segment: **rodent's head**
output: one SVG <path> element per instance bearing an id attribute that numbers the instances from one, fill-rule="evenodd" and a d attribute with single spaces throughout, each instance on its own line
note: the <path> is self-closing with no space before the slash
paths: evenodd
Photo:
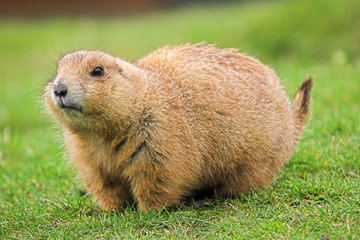
<path id="1" fill-rule="evenodd" d="M 45 89 L 45 99 L 46 105 L 49 111 L 59 123 L 68 127 L 75 129 L 87 129 L 112 128 L 117 127 L 116 124 L 120 124 L 127 116 L 132 116 L 129 109 L 134 97 L 133 83 L 141 77 L 141 70 L 129 63 L 100 51 L 79 51 L 65 55 L 59 60 L 55 77 L 47 85 Z"/>

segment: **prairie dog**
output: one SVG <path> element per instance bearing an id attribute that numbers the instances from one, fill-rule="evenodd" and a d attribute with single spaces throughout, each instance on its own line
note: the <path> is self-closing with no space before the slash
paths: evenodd
<path id="1" fill-rule="evenodd" d="M 182 46 L 161 48 L 134 63 L 130 63 L 100 51 L 80 51 L 67 54 L 59 60 L 56 76 L 46 85 L 44 98 L 48 110 L 62 128 L 66 145 L 71 161 L 76 165 L 88 191 L 94 194 L 95 200 L 104 208 L 122 210 L 135 199 L 140 210 L 158 209 L 164 206 L 173 207 L 186 197 L 195 195 L 199 191 L 210 190 L 216 197 L 233 196 L 269 185 L 281 166 L 291 155 L 309 116 L 310 94 L 313 79 L 307 79 L 296 93 L 292 107 L 276 75 L 271 69 L 252 57 L 239 53 L 234 49 L 219 49 L 212 45 L 199 44 L 193 45 L 187 44 Z"/>

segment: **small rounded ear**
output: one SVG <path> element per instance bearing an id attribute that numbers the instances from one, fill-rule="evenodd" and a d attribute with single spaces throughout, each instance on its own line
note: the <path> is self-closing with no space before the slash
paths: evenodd
<path id="1" fill-rule="evenodd" d="M 120 63 L 116 63 L 116 68 L 119 73 L 122 74 L 123 70 L 123 68 L 118 64 Z"/>
<path id="2" fill-rule="evenodd" d="M 137 79 L 142 77 L 143 75 L 143 71 L 133 64 L 118 58 L 116 63 L 119 74 L 126 79 L 130 81 L 134 81 Z"/>

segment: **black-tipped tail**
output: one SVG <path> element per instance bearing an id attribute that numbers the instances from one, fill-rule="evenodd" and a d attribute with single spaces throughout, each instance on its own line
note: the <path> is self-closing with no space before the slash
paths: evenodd
<path id="1" fill-rule="evenodd" d="M 310 114 L 310 98 L 313 81 L 312 77 L 310 75 L 303 83 L 296 93 L 296 94 L 293 101 L 293 117 L 295 124 L 296 129 L 295 133 L 296 141 L 300 136 L 301 134 L 303 129 L 307 122 Z"/>

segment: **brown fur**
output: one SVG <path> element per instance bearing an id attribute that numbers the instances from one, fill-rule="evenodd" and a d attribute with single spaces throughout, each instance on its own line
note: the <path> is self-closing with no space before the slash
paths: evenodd
<path id="1" fill-rule="evenodd" d="M 127 203 L 136 200 L 141 210 L 158 209 L 163 206 L 172 207 L 185 197 L 194 195 L 198 191 L 209 189 L 214 191 L 216 196 L 220 197 L 245 193 L 254 188 L 258 188 L 268 185 L 283 163 L 290 157 L 308 117 L 311 79 L 305 81 L 296 94 L 292 111 L 289 101 L 274 72 L 254 58 L 238 53 L 233 49 L 218 49 L 211 45 L 198 44 L 193 46 L 189 44 L 172 48 L 165 47 L 150 54 L 132 64 L 99 51 L 81 51 L 67 54 L 59 61 L 56 77 L 46 86 L 45 99 L 47 108 L 63 129 L 67 148 L 72 161 L 78 168 L 88 190 L 93 193 L 97 202 L 106 209 L 123 209 Z M 60 84 L 67 86 L 67 94 L 61 99 L 74 108 L 62 108 L 57 105 L 53 87 Z M 95 77 L 90 74 L 96 66 L 101 66 L 105 72 L 103 76 Z"/>

